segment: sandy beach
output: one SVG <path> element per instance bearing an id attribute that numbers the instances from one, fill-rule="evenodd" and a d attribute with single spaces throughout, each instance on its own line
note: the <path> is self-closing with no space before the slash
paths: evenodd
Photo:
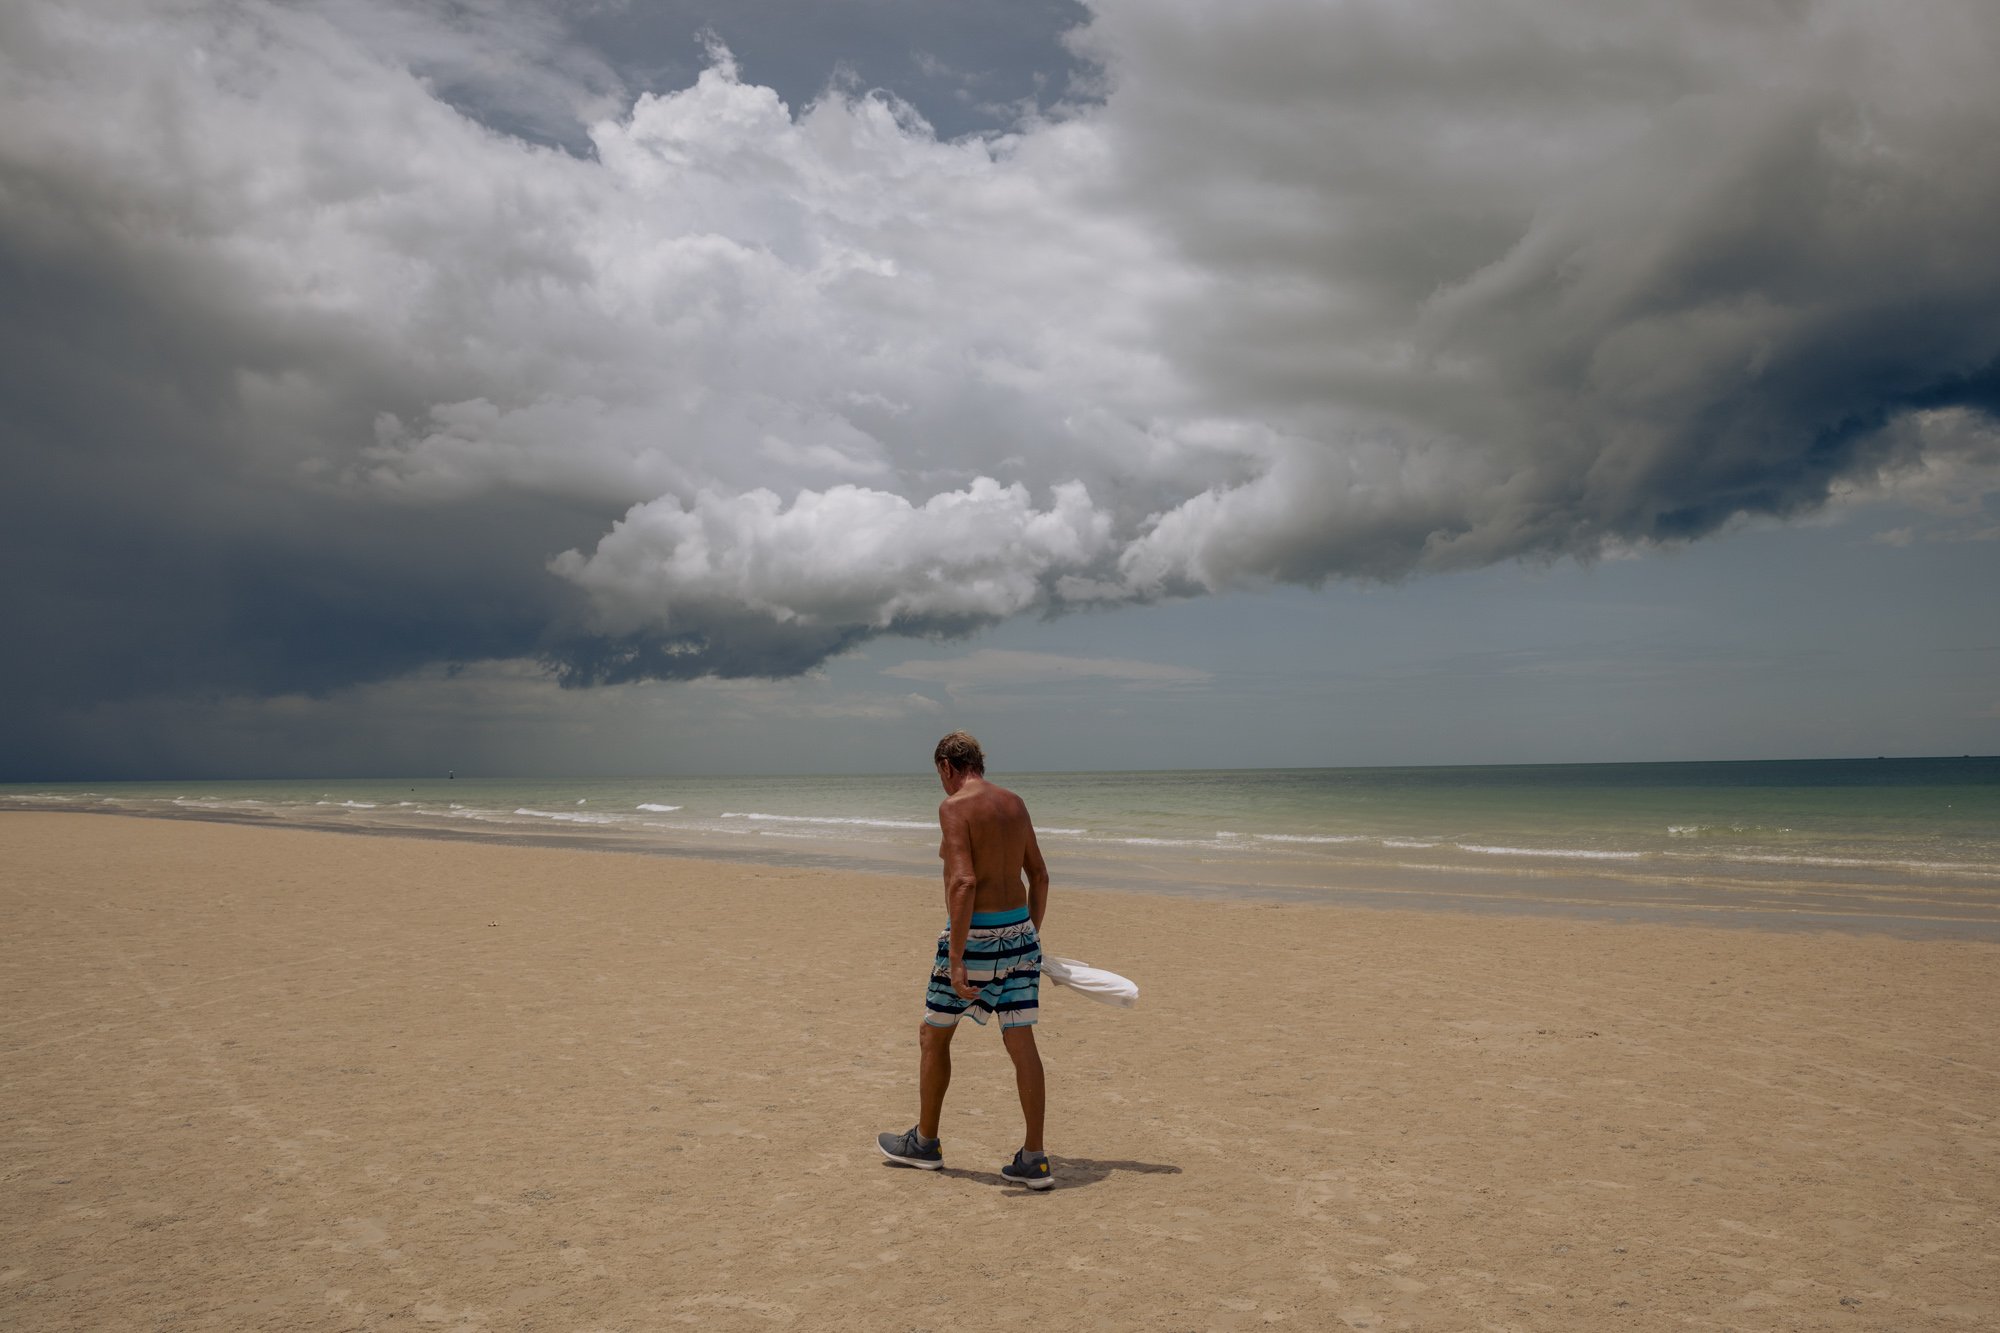
<path id="1" fill-rule="evenodd" d="M 0 883 L 6 891 L 0 1071 L 6 1190 L 0 1209 L 0 1324 L 9 1329 L 935 1329 L 1006 1324 L 1045 1329 L 1979 1329 L 2000 1326 L 2000 948 L 1985 943 L 1063 892 L 1059 864 L 1046 944 L 1139 980 L 1142 1006 L 1126 1013 L 1046 991 L 1041 1025 L 1059 1189 L 1030 1195 L 998 1177 L 1020 1129 L 1007 1062 L 992 1028 L 960 1034 L 940 1174 L 885 1164 L 871 1140 L 915 1120 L 915 1023 L 941 897 L 933 881 L 675 859 L 83 815 L 0 815 Z"/>

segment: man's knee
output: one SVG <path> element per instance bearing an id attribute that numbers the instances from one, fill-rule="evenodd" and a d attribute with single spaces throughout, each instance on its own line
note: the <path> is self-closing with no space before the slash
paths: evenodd
<path id="1" fill-rule="evenodd" d="M 944 1050 L 948 1048 L 957 1028 L 936 1025 L 922 1021 L 919 1032 L 920 1046 L 927 1051 Z"/>
<path id="2" fill-rule="evenodd" d="M 1009 1054 L 1018 1060 L 1029 1058 L 1037 1054 L 1033 1025 L 1024 1024 L 1003 1029 L 1002 1035 L 1003 1043 Z"/>

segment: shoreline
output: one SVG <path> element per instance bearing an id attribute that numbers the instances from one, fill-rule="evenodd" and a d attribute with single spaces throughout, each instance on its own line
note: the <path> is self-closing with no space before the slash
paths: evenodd
<path id="1" fill-rule="evenodd" d="M 0 1320 L 20 1329 L 355 1328 L 942 1328 L 972 1308 L 1005 1308 L 1031 1324 L 1131 1330 L 1270 1327 L 1735 1328 L 1974 1329 L 2000 1322 L 1999 1001 L 1992 944 L 1180 898 L 1055 890 L 1049 947 L 1133 976 L 1143 999 L 1128 1012 L 1047 991 L 1037 1036 L 1049 1067 L 1056 1190 L 1029 1196 L 997 1176 L 1020 1131 L 1006 1058 L 990 1028 L 959 1035 L 941 1174 L 888 1167 L 871 1142 L 914 1114 L 915 1024 L 940 902 L 935 886 L 904 877 L 177 821 L 0 818 L 0 876 L 12 927 L 0 944 L 0 1121 L 9 1144 L 0 1236 Z"/>
<path id="2" fill-rule="evenodd" d="M 1733 900 L 1691 874 L 1633 876 L 1580 861 L 1548 865 L 1414 866 L 1347 862 L 1331 867 L 1355 878 L 1344 883 L 1306 882 L 1289 866 L 1290 880 L 1206 879 L 1194 870 L 1135 853 L 1118 860 L 1101 856 L 1064 858 L 1052 844 L 1050 861 L 1073 889 L 1212 901 L 1241 901 L 1642 924 L 1689 925 L 1761 930 L 1882 934 L 1898 938 L 2000 941 L 2000 888 L 1915 873 L 1889 883 L 1835 881 L 1743 884 L 1741 898 Z M 0 821 L 16 815 L 81 815 L 381 837 L 454 844 L 588 851 L 745 866 L 921 878 L 934 876 L 928 845 L 896 855 L 890 845 L 848 842 L 793 833 L 750 847 L 566 825 L 494 829 L 430 823 L 349 822 L 212 808 L 139 810 L 90 808 L 43 810 L 0 807 Z"/>

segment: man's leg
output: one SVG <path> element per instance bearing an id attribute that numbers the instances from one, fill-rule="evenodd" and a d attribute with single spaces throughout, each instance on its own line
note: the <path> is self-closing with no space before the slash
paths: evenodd
<path id="1" fill-rule="evenodd" d="M 1014 1064 L 1019 1095 L 1024 1116 L 1026 1140 L 1023 1146 L 1030 1153 L 1044 1152 L 1045 1081 L 1032 1024 L 1002 1029 L 1003 1043 Z"/>
<path id="2" fill-rule="evenodd" d="M 920 1116 L 917 1128 L 922 1138 L 938 1139 L 942 1105 L 951 1079 L 950 1043 L 957 1028 L 936 1026 L 926 1022 L 920 1025 Z"/>

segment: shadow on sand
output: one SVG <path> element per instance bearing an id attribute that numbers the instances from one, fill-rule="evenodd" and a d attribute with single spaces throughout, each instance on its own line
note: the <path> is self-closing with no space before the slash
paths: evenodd
<path id="1" fill-rule="evenodd" d="M 1182 1170 L 1177 1165 L 1134 1161 L 1075 1158 L 1051 1153 L 1052 1173 L 1055 1183 L 1050 1191 L 1028 1191 L 1015 1182 L 1009 1181 L 997 1171 L 983 1171 L 950 1167 L 941 1168 L 936 1174 L 950 1178 L 1027 1192 L 1045 1193 L 1097 1184 L 1117 1172 L 1143 1174 L 1179 1174 Z M 881 1165 L 894 1169 L 912 1169 L 892 1161 L 884 1161 Z"/>

